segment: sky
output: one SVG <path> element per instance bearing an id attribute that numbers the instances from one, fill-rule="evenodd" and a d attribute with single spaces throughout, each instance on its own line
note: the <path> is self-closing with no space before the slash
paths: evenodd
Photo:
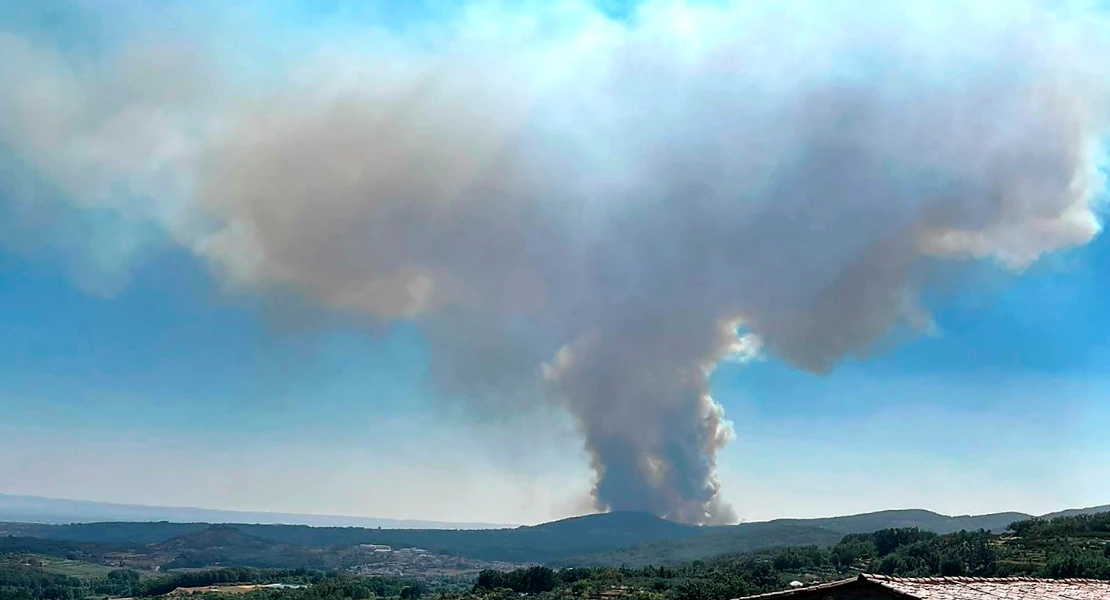
<path id="1" fill-rule="evenodd" d="M 542 391 L 512 388 L 513 402 L 475 400 L 437 378 L 440 322 L 394 315 L 389 299 L 346 302 L 323 276 L 294 275 L 265 284 L 235 275 L 238 264 L 213 256 L 193 233 L 192 198 L 208 188 L 163 175 L 193 172 L 177 163 L 193 139 L 183 135 L 180 146 L 134 144 L 135 152 L 103 158 L 98 152 L 133 142 L 126 122 L 96 145 L 78 147 L 64 135 L 11 134 L 18 124 L 5 120 L 0 138 L 0 493 L 156 505 L 496 523 L 535 523 L 592 511 L 589 493 L 596 479 L 577 404 L 541 401 Z M 1110 400 L 1110 240 L 1095 231 L 1078 243 L 1039 247 L 1018 269 L 1001 259 L 965 260 L 918 290 L 929 325 L 877 338 L 836 356 L 831 369 L 809 368 L 808 355 L 775 340 L 777 321 L 753 319 L 751 329 L 768 340 L 766 352 L 718 363 L 706 384 L 735 435 L 709 454 L 723 496 L 739 520 L 827 516 L 893 508 L 923 508 L 949 514 L 1019 511 L 1035 514 L 1110 503 Z M 317 72 L 296 70 L 303 55 L 390 52 L 390 44 L 427 35 L 422 28 L 452 18 L 442 4 L 361 3 L 360 8 L 334 0 L 243 3 L 238 11 L 203 3 L 122 1 L 107 9 L 76 0 L 0 3 L 0 62 L 19 59 L 34 74 L 44 47 L 93 65 L 72 87 L 43 88 L 52 100 L 36 114 L 45 122 L 82 109 L 96 113 L 125 97 L 141 95 L 182 122 L 134 121 L 163 140 L 212 125 L 209 102 L 247 103 L 243 87 L 265 88 Z M 232 73 L 231 82 L 200 80 L 188 52 L 175 78 L 141 70 L 137 85 L 99 62 L 168 29 Z M 638 8 L 632 3 L 605 2 L 597 13 L 624 27 Z M 343 79 L 345 62 L 326 62 L 322 81 Z M 563 334 L 563 317 L 536 330 L 536 338 Z M 1100 216 L 1101 180 L 1091 192 L 1092 215 Z M 498 36 L 512 26 L 465 30 L 468 34 Z M 220 155 L 233 169 L 252 155 Z M 384 43 L 369 40 L 381 30 L 400 31 Z M 576 32 L 578 16 L 554 24 Z M 0 107 L 20 98 L 0 90 Z M 94 99 L 78 105 L 67 94 Z"/>

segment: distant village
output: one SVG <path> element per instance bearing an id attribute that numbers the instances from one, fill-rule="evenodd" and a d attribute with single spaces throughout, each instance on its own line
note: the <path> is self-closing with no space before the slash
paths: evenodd
<path id="1" fill-rule="evenodd" d="M 425 549 L 412 547 L 394 548 L 390 545 L 374 544 L 360 544 L 358 548 L 368 554 L 368 562 L 349 568 L 353 574 L 364 575 L 403 576 L 408 575 L 462 575 L 486 569 L 493 569 L 506 572 L 514 569 L 521 568 L 522 564 L 497 561 L 487 561 L 440 554 Z"/>

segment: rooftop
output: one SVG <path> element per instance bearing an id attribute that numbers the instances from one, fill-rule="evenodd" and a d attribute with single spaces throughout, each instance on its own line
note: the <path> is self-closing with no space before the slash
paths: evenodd
<path id="1" fill-rule="evenodd" d="M 793 589 L 750 597 L 770 600 L 790 596 L 805 596 L 817 594 L 824 598 L 827 593 L 841 589 L 846 592 L 850 589 L 864 587 L 874 591 L 884 592 L 892 597 L 912 600 L 1110 600 L 1110 581 L 1079 579 L 993 578 L 962 577 L 902 578 L 879 575 L 862 574 L 857 578 Z"/>

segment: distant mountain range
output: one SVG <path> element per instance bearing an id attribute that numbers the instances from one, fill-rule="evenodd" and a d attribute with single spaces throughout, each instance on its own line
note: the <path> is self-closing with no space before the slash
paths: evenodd
<path id="1" fill-rule="evenodd" d="M 1012 522 L 1034 518 L 1018 512 L 970 516 L 948 516 L 924 510 L 891 510 L 855 515 L 813 519 L 787 519 L 727 526 L 700 527 L 672 522 L 646 513 L 622 512 L 582 516 L 531 526 L 496 528 L 492 525 L 350 518 L 128 506 L 7 496 L 0 496 L 0 520 L 23 522 L 0 523 L 0 537 L 41 539 L 69 543 L 144 546 L 171 544 L 174 539 L 188 539 L 190 544 L 203 546 L 206 540 L 230 540 L 255 554 L 267 543 L 281 548 L 267 550 L 268 554 L 296 552 L 294 548 L 336 548 L 369 544 L 424 548 L 437 553 L 479 560 L 555 564 L 671 564 L 722 554 L 782 546 L 835 545 L 845 534 L 868 533 L 887 528 L 914 527 L 938 533 L 984 529 L 1000 533 Z M 1110 506 L 1054 512 L 1045 518 L 1110 511 Z M 225 528 L 213 532 L 211 523 L 235 523 L 233 535 Z M 36 520 L 11 515 L 28 514 L 27 507 L 38 508 Z M 65 513 L 67 506 L 84 511 Z M 45 523 L 44 512 L 55 524 Z M 76 522 L 82 520 L 111 521 L 115 522 Z M 123 522 L 126 518 L 148 522 Z"/>
<path id="2" fill-rule="evenodd" d="M 71 523 L 169 521 L 176 522 L 286 524 L 293 524 L 323 527 L 351 527 L 405 529 L 486 529 L 511 527 L 505 524 L 450 522 L 321 515 L 234 511 L 183 507 L 164 507 L 57 499 L 33 496 L 0 494 L 0 521 L 13 522 L 65 524 Z"/>

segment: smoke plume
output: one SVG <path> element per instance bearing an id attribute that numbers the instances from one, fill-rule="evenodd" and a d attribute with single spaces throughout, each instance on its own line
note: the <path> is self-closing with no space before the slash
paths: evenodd
<path id="1" fill-rule="evenodd" d="M 1104 18 L 1075 6 L 1020 0 L 930 2 L 647 2 L 626 18 L 615 19 L 582 2 L 553 2 L 514 8 L 481 3 L 419 32 L 347 27 L 341 35 L 307 25 L 296 51 L 278 52 L 232 27 L 177 31 L 170 42 L 124 44 L 83 60 L 19 30 L 0 34 L 0 80 L 0 135 L 5 146 L 37 179 L 8 182 L 6 204 L 32 205 L 44 179 L 71 205 L 111 211 L 130 222 L 157 225 L 170 238 L 211 263 L 233 289 L 293 288 L 336 310 L 419 323 L 432 345 L 433 377 L 452 395 L 512 402 L 539 396 L 567 410 L 577 421 L 597 479 L 593 494 L 598 509 L 636 509 L 695 524 L 735 521 L 715 478 L 717 452 L 731 439 L 731 426 L 710 394 L 709 377 L 718 362 L 768 355 L 810 372 L 824 372 L 895 331 L 920 331 L 931 324 L 920 293 L 950 266 L 966 260 L 990 260 L 1018 273 L 1047 252 L 1085 244 L 1097 235 L 1103 144 L 1110 102 Z M 220 48 L 259 48 L 250 61 L 221 59 Z M 203 22 L 222 22 L 215 10 Z"/>

